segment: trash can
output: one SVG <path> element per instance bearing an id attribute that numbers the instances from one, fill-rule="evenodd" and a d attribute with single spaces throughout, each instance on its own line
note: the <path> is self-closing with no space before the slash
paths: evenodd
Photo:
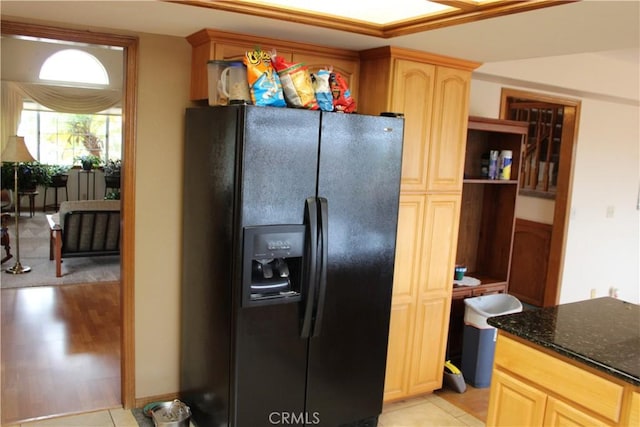
<path id="1" fill-rule="evenodd" d="M 522 311 L 522 305 L 518 299 L 509 294 L 493 294 L 484 296 L 464 299 L 465 307 L 462 358 L 461 368 L 464 377 L 468 383 L 477 388 L 486 388 L 490 385 L 497 333 L 497 329 L 487 324 L 486 320 L 491 317 L 518 312 Z"/>

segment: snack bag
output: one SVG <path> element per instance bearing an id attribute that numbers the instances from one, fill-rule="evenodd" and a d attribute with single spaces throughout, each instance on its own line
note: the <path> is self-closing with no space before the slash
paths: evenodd
<path id="1" fill-rule="evenodd" d="M 285 107 L 286 103 L 284 99 L 281 82 L 271 63 L 270 53 L 257 49 L 253 51 L 246 52 L 243 61 L 247 68 L 247 78 L 251 91 L 251 97 L 254 105 L 262 106 Z"/>
<path id="2" fill-rule="evenodd" d="M 311 75 L 313 85 L 317 102 L 322 111 L 334 111 L 333 100 L 329 81 L 330 77 L 330 71 L 325 69 L 320 69 L 317 73 Z"/>
<path id="3" fill-rule="evenodd" d="M 286 62 L 281 56 L 277 56 L 276 52 L 272 50 L 271 59 L 272 65 L 277 72 L 282 85 L 285 100 L 290 107 L 303 108 L 314 110 L 318 109 L 318 106 L 310 75 L 307 67 L 300 63 L 292 64 Z"/>
<path id="4" fill-rule="evenodd" d="M 338 112 L 350 113 L 355 111 L 356 105 L 355 101 L 351 96 L 350 91 L 346 82 L 340 74 L 331 70 L 330 79 L 329 79 L 333 100 L 334 109 Z"/>

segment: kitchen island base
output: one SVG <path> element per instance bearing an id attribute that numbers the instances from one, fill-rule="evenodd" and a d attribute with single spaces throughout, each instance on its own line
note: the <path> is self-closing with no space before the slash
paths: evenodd
<path id="1" fill-rule="evenodd" d="M 601 425 L 620 426 L 640 425 L 640 387 L 573 360 L 543 347 L 500 330 L 495 355 L 487 421 L 486 426 L 508 426 L 521 425 L 532 426 L 564 425 L 587 426 Z"/>

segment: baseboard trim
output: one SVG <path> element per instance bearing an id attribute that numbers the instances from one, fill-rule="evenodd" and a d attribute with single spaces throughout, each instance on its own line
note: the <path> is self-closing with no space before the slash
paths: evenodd
<path id="1" fill-rule="evenodd" d="M 179 398 L 178 392 L 160 395 L 144 397 L 135 399 L 135 408 L 142 408 L 149 403 L 158 402 L 172 401 Z"/>

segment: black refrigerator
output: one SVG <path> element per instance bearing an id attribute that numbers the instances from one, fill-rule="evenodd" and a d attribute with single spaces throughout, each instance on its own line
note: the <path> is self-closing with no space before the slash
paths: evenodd
<path id="1" fill-rule="evenodd" d="M 276 425 L 375 426 L 382 407 L 394 264 L 404 121 L 400 118 L 241 105 L 186 109 L 184 162 L 183 280 L 181 288 L 181 399 L 191 408 L 194 422 L 200 427 L 213 426 L 255 427 Z"/>

